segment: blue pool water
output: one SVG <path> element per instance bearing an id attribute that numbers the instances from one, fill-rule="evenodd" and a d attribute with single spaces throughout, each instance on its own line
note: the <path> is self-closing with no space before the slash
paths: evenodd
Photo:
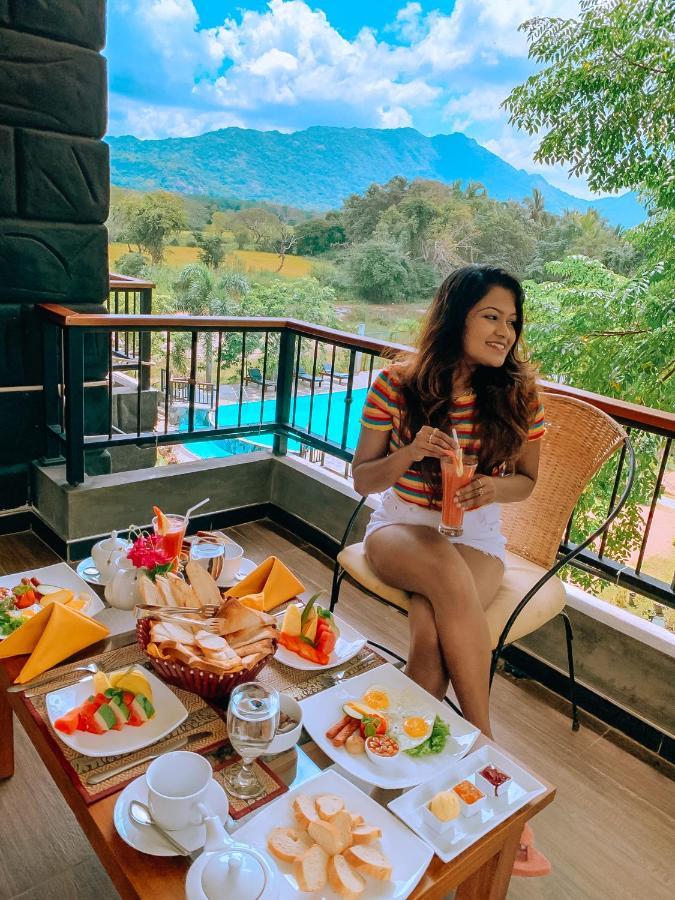
<path id="1" fill-rule="evenodd" d="M 310 434 L 325 440 L 327 427 L 328 440 L 341 444 L 347 391 L 334 391 L 330 397 L 330 417 L 328 418 L 329 394 L 315 394 L 312 404 L 310 395 L 298 396 L 295 408 L 291 405 L 291 417 L 296 427 L 305 430 L 309 426 L 310 404 L 312 409 Z M 193 453 L 201 458 L 222 457 L 252 450 L 251 444 L 235 439 L 221 439 L 219 440 L 191 442 L 184 445 Z M 254 401 L 241 404 L 241 425 L 259 424 L 262 406 L 262 422 L 272 423 L 275 417 L 276 399 L 272 398 L 261 402 Z M 367 393 L 367 388 L 352 391 L 346 445 L 349 450 L 356 449 L 360 428 L 359 421 Z M 240 407 L 237 403 L 218 407 L 217 427 L 237 426 Z M 211 427 L 207 410 L 195 410 L 195 429 Z M 271 447 L 273 443 L 273 435 L 249 435 L 248 440 Z M 179 424 L 179 430 L 187 430 L 187 409 Z M 298 442 L 289 440 L 289 449 L 298 450 L 300 446 Z"/>

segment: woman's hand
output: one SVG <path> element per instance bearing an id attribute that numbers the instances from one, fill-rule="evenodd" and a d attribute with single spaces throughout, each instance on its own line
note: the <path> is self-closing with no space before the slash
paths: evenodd
<path id="1" fill-rule="evenodd" d="M 455 495 L 455 501 L 464 511 L 473 510 L 495 502 L 497 493 L 496 486 L 496 478 L 483 475 L 477 475 L 466 485 L 457 491 Z"/>
<path id="2" fill-rule="evenodd" d="M 426 457 L 432 457 L 439 458 L 454 454 L 459 447 L 454 439 L 446 434 L 442 430 L 428 426 L 423 426 L 416 434 L 411 444 L 407 445 L 406 449 L 412 461 L 417 462 Z"/>

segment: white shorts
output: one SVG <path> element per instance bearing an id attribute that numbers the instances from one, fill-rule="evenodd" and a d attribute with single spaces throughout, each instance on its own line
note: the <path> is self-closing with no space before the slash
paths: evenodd
<path id="1" fill-rule="evenodd" d="M 448 541 L 473 548 L 505 562 L 506 539 L 500 530 L 501 518 L 499 504 L 493 503 L 475 510 L 465 512 L 463 523 L 463 534 L 457 537 L 446 536 Z M 378 529 L 395 524 L 423 525 L 438 531 L 441 516 L 440 511 L 420 506 L 403 500 L 391 487 L 380 496 L 381 504 L 373 512 L 366 528 L 364 541 Z"/>

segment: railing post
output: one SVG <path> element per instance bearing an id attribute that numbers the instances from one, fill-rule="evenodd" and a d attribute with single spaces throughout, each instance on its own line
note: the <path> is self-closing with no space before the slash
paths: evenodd
<path id="1" fill-rule="evenodd" d="M 293 373 L 296 342 L 296 335 L 291 329 L 286 327 L 281 332 L 280 337 L 279 360 L 277 379 L 277 392 L 275 421 L 277 425 L 285 425 L 289 423 L 292 397 Z M 273 454 L 278 455 L 285 455 L 287 451 L 287 436 L 275 434 L 273 444 Z"/>
<path id="2" fill-rule="evenodd" d="M 83 328 L 66 328 L 64 337 L 65 349 L 64 367 L 65 371 L 65 417 L 66 439 L 66 477 L 69 484 L 76 485 L 83 483 L 85 474 L 84 467 L 84 363 Z"/>
<path id="3" fill-rule="evenodd" d="M 61 457 L 62 453 L 59 441 L 54 435 L 50 426 L 55 427 L 61 427 L 59 386 L 60 387 L 59 357 L 60 353 L 60 337 L 61 333 L 59 327 L 50 322 L 43 322 L 43 344 L 42 348 L 43 366 L 43 410 L 45 429 L 45 460 Z"/>
<path id="4" fill-rule="evenodd" d="M 151 370 L 150 366 L 151 356 L 151 333 L 147 331 L 143 331 L 140 335 L 139 346 L 139 355 L 141 363 L 140 367 L 141 375 L 141 390 L 148 390 L 151 385 Z M 140 315 L 150 315 L 152 312 L 152 288 L 143 288 L 139 290 L 140 298 Z"/>

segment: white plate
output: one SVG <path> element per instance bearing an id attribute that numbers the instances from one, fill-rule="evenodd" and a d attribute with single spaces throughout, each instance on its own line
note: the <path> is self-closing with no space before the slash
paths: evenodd
<path id="1" fill-rule="evenodd" d="M 384 664 L 373 670 L 352 678 L 301 701 L 303 712 L 303 725 L 320 748 L 346 771 L 369 784 L 389 789 L 410 787 L 427 780 L 442 766 L 462 757 L 470 750 L 480 733 L 478 729 L 456 714 L 448 705 L 437 700 L 392 665 Z M 443 719 L 450 727 L 450 735 L 442 752 L 417 758 L 401 753 L 398 759 L 387 764 L 372 763 L 364 754 L 355 755 L 340 747 L 335 747 L 325 735 L 326 731 L 342 717 L 342 704 L 360 698 L 370 686 L 376 684 L 381 685 L 392 691 L 405 692 L 410 708 L 414 710 L 415 701 Z"/>
<path id="2" fill-rule="evenodd" d="M 68 711 L 81 704 L 93 693 L 91 675 L 70 686 L 48 693 L 45 698 L 48 717 L 55 734 L 62 742 L 82 755 L 93 757 L 114 756 L 134 752 L 155 742 L 169 734 L 187 718 L 187 710 L 174 693 L 153 673 L 143 669 L 143 674 L 149 681 L 153 694 L 152 703 L 155 709 L 155 716 L 141 726 L 125 726 L 120 730 L 111 730 L 101 735 L 78 731 L 70 735 L 54 729 L 54 722 Z"/>
<path id="3" fill-rule="evenodd" d="M 350 625 L 334 615 L 335 622 L 340 630 L 340 636 L 337 641 L 335 649 L 330 655 L 328 664 L 324 665 L 315 663 L 302 657 L 279 644 L 275 653 L 276 660 L 292 668 L 308 671 L 329 669 L 342 664 L 357 655 L 366 643 L 366 638 Z M 277 616 L 280 628 L 284 613 Z"/>
<path id="4" fill-rule="evenodd" d="M 217 583 L 219 587 L 229 587 L 233 584 L 242 580 L 257 568 L 257 564 L 251 560 L 246 558 L 242 558 L 239 570 L 235 576 L 234 581 L 230 580 L 224 580 L 222 574 Z"/>
<path id="5" fill-rule="evenodd" d="M 546 791 L 546 787 L 507 756 L 491 746 L 485 745 L 443 771 L 435 774 L 433 780 L 417 786 L 389 803 L 389 808 L 412 829 L 432 846 L 443 862 L 449 862 L 515 812 L 533 799 Z M 495 807 L 494 798 L 486 794 L 486 806 L 470 818 L 459 817 L 457 834 L 440 834 L 427 825 L 422 815 L 422 808 L 437 792 L 451 788 L 460 781 L 465 780 L 475 783 L 475 773 L 488 764 L 496 766 L 511 777 L 508 793 L 508 805 L 501 808 Z"/>
<path id="6" fill-rule="evenodd" d="M 131 847 L 141 852 L 155 856 L 178 856 L 177 852 L 171 847 L 150 827 L 139 826 L 129 816 L 129 805 L 133 799 L 148 804 L 148 793 L 145 775 L 141 775 L 127 786 L 120 794 L 114 807 L 113 820 L 116 829 L 121 838 Z M 228 801 L 224 789 L 213 779 L 208 789 L 205 804 L 225 824 L 228 818 Z M 205 842 L 205 825 L 197 825 L 170 832 L 190 853 L 203 847 Z"/>
<path id="7" fill-rule="evenodd" d="M 0 577 L 0 587 L 12 588 L 20 584 L 22 578 L 37 578 L 41 583 L 71 590 L 75 595 L 85 595 L 89 600 L 88 605 L 82 610 L 83 614 L 94 617 L 105 608 L 105 604 L 81 577 L 66 564 L 62 562 L 49 566 Z M 35 604 L 33 608 L 37 612 L 42 609 L 41 605 Z M 4 640 L 6 636 L 0 635 L 0 640 Z"/>
<path id="8" fill-rule="evenodd" d="M 376 844 L 389 859 L 393 868 L 391 882 L 378 881 L 366 875 L 366 888 L 362 896 L 369 898 L 395 898 L 399 900 L 408 897 L 426 870 L 433 855 L 431 848 L 416 837 L 384 808 L 336 772 L 328 769 L 264 807 L 254 817 L 235 832 L 234 837 L 236 841 L 250 845 L 266 856 L 275 872 L 279 873 L 279 895 L 281 899 L 302 897 L 331 900 L 339 900 L 339 895 L 328 887 L 321 892 L 299 893 L 292 865 L 277 861 L 267 850 L 267 835 L 276 826 L 292 826 L 296 824 L 292 811 L 292 803 L 296 795 L 302 793 L 314 796 L 323 793 L 334 793 L 343 798 L 346 808 L 363 816 L 366 822 L 382 829 L 382 838 Z"/>
<path id="9" fill-rule="evenodd" d="M 88 557 L 79 562 L 76 569 L 77 574 L 85 581 L 90 584 L 103 587 L 108 583 L 107 579 L 104 579 L 97 568 L 92 557 Z"/>

